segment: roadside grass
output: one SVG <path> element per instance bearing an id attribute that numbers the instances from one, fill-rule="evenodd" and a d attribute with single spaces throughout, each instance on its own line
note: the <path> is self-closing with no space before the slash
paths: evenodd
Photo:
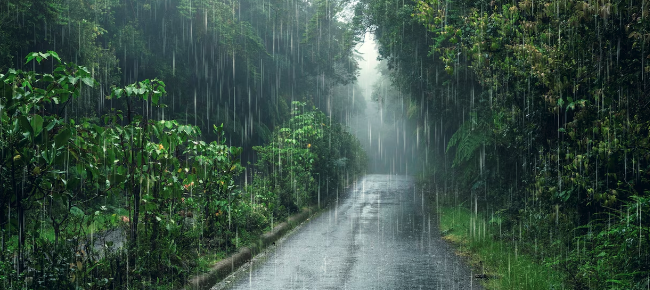
<path id="1" fill-rule="evenodd" d="M 214 265 L 218 262 L 224 259 L 227 255 L 225 251 L 219 251 L 215 252 L 211 252 L 204 255 L 199 256 L 197 262 L 197 268 L 199 273 L 205 273 L 209 272 Z"/>
<path id="2" fill-rule="evenodd" d="M 439 208 L 440 223 L 439 227 L 445 240 L 453 244 L 457 249 L 457 255 L 467 257 L 474 269 L 475 277 L 483 279 L 485 288 L 498 290 L 505 289 L 564 289 L 562 274 L 548 266 L 539 263 L 529 256 L 518 251 L 518 241 L 504 241 L 498 239 L 500 231 L 499 225 L 495 222 L 490 223 L 479 214 L 478 217 L 468 209 L 461 207 L 443 207 Z"/>

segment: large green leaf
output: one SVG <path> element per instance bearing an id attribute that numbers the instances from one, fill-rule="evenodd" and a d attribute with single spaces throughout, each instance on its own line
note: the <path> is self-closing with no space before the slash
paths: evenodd
<path id="1" fill-rule="evenodd" d="M 26 135 L 31 135 L 33 136 L 34 131 L 33 133 L 32 127 L 29 121 L 26 116 L 20 116 L 18 119 L 19 125 L 22 132 Z"/>
<path id="2" fill-rule="evenodd" d="M 58 122 L 58 121 L 59 120 L 54 119 L 50 120 L 47 124 L 46 127 L 45 127 L 48 132 L 52 130 Z"/>
<path id="3" fill-rule="evenodd" d="M 93 87 L 94 85 L 94 80 L 90 77 L 84 77 L 80 79 L 82 80 L 82 82 L 86 85 L 90 87 Z"/>
<path id="4" fill-rule="evenodd" d="M 56 52 L 49 50 L 51 51 L 47 51 L 47 53 L 59 62 L 61 62 L 61 60 L 59 56 Z"/>
<path id="5" fill-rule="evenodd" d="M 126 176 L 122 174 L 117 173 L 115 174 L 110 174 L 109 177 L 110 185 L 111 183 L 114 187 L 123 182 L 126 180 Z"/>
<path id="6" fill-rule="evenodd" d="M 26 61 L 25 64 L 29 63 L 31 61 L 38 56 L 40 55 L 36 52 L 33 52 L 31 53 L 26 57 Z"/>
<path id="7" fill-rule="evenodd" d="M 75 206 L 74 206 L 70 209 L 70 213 L 77 217 L 81 217 L 85 216 L 84 212 L 79 208 Z"/>
<path id="8" fill-rule="evenodd" d="M 65 128 L 65 129 L 58 133 L 55 137 L 55 148 L 58 148 L 62 146 L 66 143 L 68 142 L 68 141 L 71 137 L 71 132 L 69 128 Z"/>
<path id="9" fill-rule="evenodd" d="M 39 115 L 34 115 L 31 120 L 31 128 L 33 129 L 33 133 L 35 136 L 39 134 L 43 129 L 43 118 Z"/>

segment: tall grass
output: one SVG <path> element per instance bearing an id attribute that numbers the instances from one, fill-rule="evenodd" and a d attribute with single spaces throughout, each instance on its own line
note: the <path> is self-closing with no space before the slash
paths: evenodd
<path id="1" fill-rule="evenodd" d="M 475 277 L 484 278 L 484 286 L 488 289 L 564 289 L 562 274 L 554 269 L 549 265 L 541 264 L 529 256 L 519 252 L 518 239 L 502 240 L 500 232 L 500 222 L 493 219 L 489 220 L 462 207 L 439 206 L 440 228 L 444 239 L 455 245 L 459 255 L 467 257 L 477 273 Z"/>

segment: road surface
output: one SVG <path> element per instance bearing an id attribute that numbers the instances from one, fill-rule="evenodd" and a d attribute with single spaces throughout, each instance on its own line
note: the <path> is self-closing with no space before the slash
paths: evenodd
<path id="1" fill-rule="evenodd" d="M 471 271 L 440 237 L 433 212 L 429 209 L 421 194 L 415 189 L 413 179 L 405 176 L 383 175 L 367 175 L 350 188 L 348 192 L 321 214 L 308 221 L 266 253 L 254 260 L 213 288 L 238 289 L 482 289 L 477 281 L 473 279 Z"/>

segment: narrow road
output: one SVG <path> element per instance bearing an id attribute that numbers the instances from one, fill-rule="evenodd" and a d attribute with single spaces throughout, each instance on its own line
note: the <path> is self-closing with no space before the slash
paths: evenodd
<path id="1" fill-rule="evenodd" d="M 442 240 L 436 226 L 435 215 L 428 208 L 421 194 L 416 190 L 411 177 L 384 175 L 368 175 L 363 178 L 325 212 L 309 221 L 273 248 L 262 258 L 255 260 L 217 286 L 233 289 L 482 289 L 477 281 L 471 278 L 470 269 L 454 254 L 452 249 Z"/>

